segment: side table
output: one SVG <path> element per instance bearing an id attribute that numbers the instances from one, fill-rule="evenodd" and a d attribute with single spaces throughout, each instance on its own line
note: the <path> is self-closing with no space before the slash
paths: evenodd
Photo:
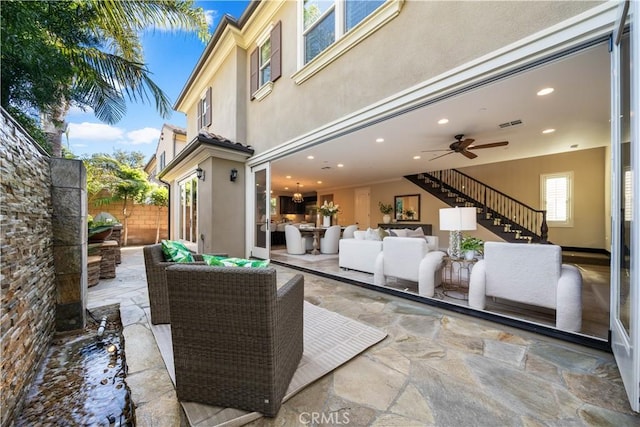
<path id="1" fill-rule="evenodd" d="M 446 255 L 442 258 L 444 262 L 442 284 L 444 294 L 452 298 L 468 300 L 468 287 L 471 271 L 474 265 L 479 261 L 476 257 L 470 260 L 463 258 L 457 258 Z M 466 275 L 461 274 L 466 270 Z"/>

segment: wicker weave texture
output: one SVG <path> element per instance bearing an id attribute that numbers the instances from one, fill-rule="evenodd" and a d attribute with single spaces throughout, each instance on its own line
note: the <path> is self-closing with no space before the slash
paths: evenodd
<path id="1" fill-rule="evenodd" d="M 271 268 L 248 268 L 214 267 L 181 264 L 166 268 L 168 285 L 177 397 L 182 400 L 260 412 L 267 416 L 275 416 L 302 356 L 303 348 L 303 314 L 304 280 L 302 275 L 297 275 L 278 290 L 276 284 L 276 271 Z"/>

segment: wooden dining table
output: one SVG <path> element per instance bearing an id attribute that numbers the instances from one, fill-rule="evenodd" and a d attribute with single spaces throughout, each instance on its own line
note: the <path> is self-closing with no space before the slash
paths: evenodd
<path id="1" fill-rule="evenodd" d="M 316 255 L 320 254 L 319 247 L 321 233 L 323 234 L 329 227 L 318 227 L 314 226 L 312 227 L 307 227 L 299 226 L 299 230 L 301 234 L 313 234 L 313 248 L 311 252 L 312 255 Z"/>

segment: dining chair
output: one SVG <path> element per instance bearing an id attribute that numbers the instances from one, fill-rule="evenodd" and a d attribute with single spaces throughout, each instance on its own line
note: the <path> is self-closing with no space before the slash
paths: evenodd
<path id="1" fill-rule="evenodd" d="M 341 227 L 339 225 L 335 225 L 330 227 L 325 231 L 324 236 L 320 240 L 320 252 L 324 254 L 337 254 L 339 250 L 339 243 L 341 231 Z"/>

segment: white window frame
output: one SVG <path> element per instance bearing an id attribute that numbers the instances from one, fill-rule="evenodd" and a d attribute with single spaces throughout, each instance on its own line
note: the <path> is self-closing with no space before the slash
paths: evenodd
<path id="1" fill-rule="evenodd" d="M 254 92 L 253 97 L 258 101 L 260 101 L 272 92 L 273 88 L 273 81 L 269 80 L 263 82 L 262 76 L 262 72 L 263 68 L 261 62 L 262 57 L 261 52 L 262 47 L 266 42 L 271 40 L 271 33 L 275 25 L 272 22 L 261 34 L 256 41 L 256 46 L 258 50 L 258 89 Z M 269 57 L 268 64 L 271 65 L 271 54 Z"/>
<path id="2" fill-rule="evenodd" d="M 201 113 L 199 117 L 198 118 L 198 123 L 200 124 L 200 128 L 199 130 L 207 126 L 205 123 L 206 123 L 207 114 L 210 107 L 207 102 L 206 89 L 205 91 L 198 102 L 199 104 L 199 109 Z"/>
<path id="3" fill-rule="evenodd" d="M 547 202 L 546 198 L 547 182 L 550 179 L 565 178 L 567 182 L 567 198 L 565 202 L 566 204 L 566 220 L 561 221 L 550 219 L 547 211 L 547 225 L 550 227 L 573 227 L 574 219 L 573 211 L 574 212 L 573 184 L 574 180 L 572 171 L 567 172 L 561 172 L 545 174 L 540 174 L 540 199 L 541 209 L 547 210 Z"/>
<path id="4" fill-rule="evenodd" d="M 359 43 L 398 15 L 405 0 L 387 0 L 350 30 L 345 33 L 345 11 L 344 0 L 335 0 L 334 7 L 329 9 L 312 25 L 308 29 L 304 30 L 304 6 L 303 1 L 297 2 L 297 31 L 297 45 L 298 59 L 297 63 L 298 71 L 291 76 L 295 83 L 299 85 L 333 62 L 354 46 Z M 304 35 L 318 24 L 331 10 L 335 10 L 335 41 L 307 63 L 304 63 L 305 53 Z"/>
<path id="5" fill-rule="evenodd" d="M 179 209 L 178 222 L 179 231 L 177 236 L 179 240 L 185 243 L 189 247 L 197 246 L 198 242 L 198 232 L 199 228 L 198 224 L 199 216 L 197 213 L 198 205 L 198 189 L 199 183 L 196 174 L 192 174 L 178 182 L 178 192 L 179 190 L 178 205 Z M 183 188 L 187 182 L 192 182 L 191 200 L 191 204 L 183 204 Z M 186 217 L 187 206 L 190 206 L 190 220 L 191 228 L 187 231 L 185 218 Z M 196 221 L 193 221 L 193 212 L 194 208 L 193 197 L 196 193 L 195 215 Z"/>

